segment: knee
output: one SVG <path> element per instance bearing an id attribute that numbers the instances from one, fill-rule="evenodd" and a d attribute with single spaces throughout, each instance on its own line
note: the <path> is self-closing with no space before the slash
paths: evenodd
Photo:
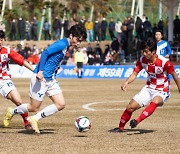
<path id="1" fill-rule="evenodd" d="M 137 109 L 135 108 L 129 104 L 126 108 L 128 111 L 133 112 Z"/>
<path id="2" fill-rule="evenodd" d="M 61 103 L 63 104 L 56 104 L 56 106 L 59 111 L 64 109 L 65 107 L 65 103 Z"/>

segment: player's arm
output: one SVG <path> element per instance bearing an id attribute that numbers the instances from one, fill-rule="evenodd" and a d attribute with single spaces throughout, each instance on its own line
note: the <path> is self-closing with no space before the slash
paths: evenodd
<path id="1" fill-rule="evenodd" d="M 33 71 L 34 69 L 31 64 L 30 64 L 25 60 L 24 59 L 24 64 L 23 65 L 30 70 Z"/>
<path id="2" fill-rule="evenodd" d="M 10 52 L 10 54 L 9 55 L 12 60 L 17 64 L 21 66 L 23 66 L 23 65 L 30 70 L 32 71 L 35 69 L 31 66 L 33 65 L 31 65 L 25 60 L 23 56 L 11 49 Z"/>
<path id="3" fill-rule="evenodd" d="M 169 57 L 172 53 L 171 47 L 170 46 L 168 42 L 167 43 L 167 48 L 166 46 L 167 52 L 167 53 L 165 57 L 168 58 L 169 58 Z"/>
<path id="4" fill-rule="evenodd" d="M 136 78 L 138 73 L 135 71 L 133 71 L 133 72 L 129 77 L 124 83 L 121 87 L 122 90 L 125 91 L 126 91 L 126 89 L 127 85 L 134 81 Z"/>
<path id="5" fill-rule="evenodd" d="M 129 77 L 124 83 L 121 87 L 122 90 L 125 91 L 126 91 L 126 89 L 127 85 L 134 81 L 136 78 L 138 74 L 143 68 L 141 64 L 140 60 L 140 58 L 137 62 L 133 72 Z"/>
<path id="6" fill-rule="evenodd" d="M 177 73 L 175 72 L 173 64 L 169 61 L 167 61 L 164 66 L 164 71 L 165 71 L 169 74 L 171 74 L 178 88 L 180 94 L 180 83 Z"/>
<path id="7" fill-rule="evenodd" d="M 172 71 L 171 74 L 178 88 L 180 94 L 180 81 L 176 72 L 174 71 Z"/>

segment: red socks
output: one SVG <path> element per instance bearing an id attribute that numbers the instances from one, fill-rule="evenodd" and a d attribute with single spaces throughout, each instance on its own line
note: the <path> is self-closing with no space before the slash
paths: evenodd
<path id="1" fill-rule="evenodd" d="M 123 113 L 120 120 L 119 127 L 122 131 L 123 130 L 126 123 L 130 120 L 132 113 L 132 112 L 126 109 Z"/>
<path id="2" fill-rule="evenodd" d="M 23 114 L 21 114 L 21 115 L 24 121 L 24 124 L 25 126 L 28 125 L 27 116 L 28 118 L 28 112 L 27 112 Z"/>
<path id="3" fill-rule="evenodd" d="M 155 110 L 157 108 L 157 104 L 153 102 L 151 102 L 150 105 L 145 108 L 140 115 L 136 120 L 137 120 L 137 124 L 138 124 L 143 120 L 150 116 Z"/>

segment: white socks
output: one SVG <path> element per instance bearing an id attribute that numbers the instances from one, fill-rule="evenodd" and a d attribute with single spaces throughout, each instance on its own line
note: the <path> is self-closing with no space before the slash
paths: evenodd
<path id="1" fill-rule="evenodd" d="M 13 115 L 18 114 L 23 114 L 27 112 L 28 112 L 27 105 L 29 104 L 20 104 L 22 105 L 18 106 L 11 111 L 12 116 Z"/>
<path id="2" fill-rule="evenodd" d="M 57 112 L 58 112 L 58 110 L 55 104 L 52 104 L 46 107 L 35 115 L 33 117 L 37 120 L 42 119 L 40 118 L 44 118 L 53 114 Z"/>

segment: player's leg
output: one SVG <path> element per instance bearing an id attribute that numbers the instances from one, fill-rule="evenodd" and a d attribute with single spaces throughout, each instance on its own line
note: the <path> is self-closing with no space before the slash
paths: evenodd
<path id="1" fill-rule="evenodd" d="M 127 106 L 125 110 L 121 116 L 120 120 L 119 127 L 120 130 L 124 130 L 124 128 L 127 122 L 130 120 L 132 113 L 142 107 L 137 103 L 139 102 L 136 102 L 133 98 Z"/>
<path id="2" fill-rule="evenodd" d="M 29 104 L 27 104 L 27 110 L 30 112 L 37 112 L 39 109 L 42 103 L 42 101 L 39 101 L 35 99 L 31 98 L 29 99 L 31 99 L 31 103 Z M 28 120 L 32 128 L 36 133 L 40 133 L 38 126 L 38 120 L 33 117 L 35 116 L 32 116 L 28 117 Z"/>
<path id="3" fill-rule="evenodd" d="M 54 104 L 52 104 L 46 107 L 40 111 L 35 115 L 33 116 L 37 121 L 41 119 L 42 118 L 44 118 L 54 114 L 59 111 L 65 108 L 65 102 L 64 97 L 62 93 L 60 93 L 49 97 L 52 101 Z"/>
<path id="4" fill-rule="evenodd" d="M 54 104 L 52 104 L 46 107 L 33 116 L 31 116 L 29 121 L 32 125 L 32 126 L 36 133 L 40 133 L 39 128 L 38 130 L 38 126 L 37 124 L 39 119 L 44 118 L 56 113 L 57 111 L 62 110 L 65 106 L 65 102 L 64 97 L 62 93 L 62 91 L 57 81 L 55 80 L 51 81 L 46 81 L 45 84 L 47 84 L 48 89 L 46 91 L 47 97 L 48 95 L 51 100 L 52 100 Z M 37 101 L 38 97 L 35 101 L 35 99 L 32 99 L 31 104 L 37 104 Z M 39 98 L 40 101 L 42 98 L 41 96 L 41 99 Z M 33 98 L 35 98 L 34 96 Z"/>
<path id="5" fill-rule="evenodd" d="M 55 104 L 52 104 L 46 107 L 33 116 L 29 117 L 28 120 L 30 123 L 33 129 L 36 133 L 40 133 L 38 126 L 38 122 L 41 118 L 45 118 L 56 113 L 57 112 L 63 109 L 64 109 L 65 105 L 64 97 L 62 93 L 57 94 L 52 96 L 50 96 L 50 98 L 53 102 Z M 35 103 L 34 101 L 36 100 L 34 100 L 30 103 L 34 104 Z"/>
<path id="6" fill-rule="evenodd" d="M 22 100 L 20 95 L 18 91 L 16 90 L 18 89 L 14 89 L 7 95 L 7 99 L 9 99 L 17 106 L 21 105 L 22 104 Z M 24 124 L 26 129 L 29 129 L 29 125 L 27 124 L 29 124 L 27 120 L 28 114 L 28 112 L 25 112 L 21 114 L 22 118 L 23 118 Z M 10 108 L 9 107 L 7 112 L 8 114 L 8 110 L 9 112 L 13 117 L 14 114 L 12 109 Z M 7 121 L 5 119 L 4 123 L 7 127 L 9 125 Z"/>
<path id="7" fill-rule="evenodd" d="M 162 106 L 164 102 L 166 102 L 170 95 L 169 94 L 169 93 L 157 91 L 154 90 L 152 95 L 152 99 L 150 103 L 142 112 L 139 117 L 135 120 L 133 120 L 136 125 L 135 124 L 134 124 L 132 128 L 136 127 L 137 123 L 138 124 L 142 121 L 148 117 L 153 114 L 157 107 L 158 106 Z"/>
<path id="8" fill-rule="evenodd" d="M 3 96 L 10 100 L 15 104 L 18 106 L 22 104 L 22 100 L 20 95 L 16 88 L 11 80 L 3 80 L 1 83 L 2 89 L 1 87 L 1 91 L 0 91 Z M 3 122 L 4 122 L 4 126 L 6 126 L 6 127 L 10 124 L 10 120 L 11 120 L 13 116 L 12 110 L 13 109 L 9 108 L 8 107 L 6 115 Z M 28 120 L 27 122 L 28 113 L 24 113 L 26 114 L 21 115 L 24 121 L 25 128 L 28 127 Z"/>

